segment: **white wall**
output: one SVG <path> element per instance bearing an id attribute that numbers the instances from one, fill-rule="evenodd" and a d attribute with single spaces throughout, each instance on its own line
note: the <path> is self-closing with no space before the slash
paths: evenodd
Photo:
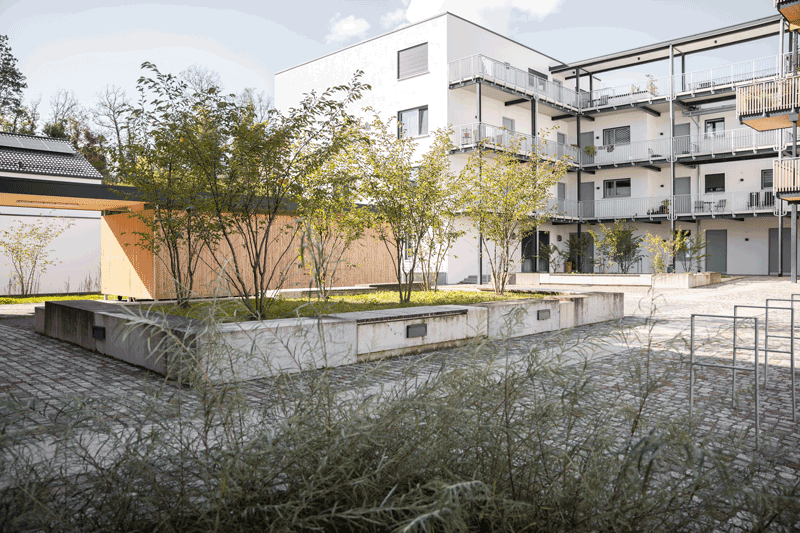
<path id="1" fill-rule="evenodd" d="M 48 267 L 40 278 L 39 293 L 57 293 L 66 292 L 66 285 L 69 281 L 69 292 L 79 292 L 85 279 L 90 276 L 99 289 L 100 261 L 100 219 L 98 214 L 91 212 L 58 210 L 42 211 L 30 209 L 0 208 L 0 233 L 4 230 L 9 230 L 22 224 L 33 224 L 40 221 L 45 224 L 52 224 L 63 227 L 72 222 L 71 227 L 54 240 L 49 248 L 49 259 L 59 263 Z M 0 294 L 8 294 L 8 283 L 13 272 L 9 258 L 0 251 Z M 62 218 L 57 218 L 34 216 L 20 216 L 40 213 Z M 91 217 L 89 218 L 67 218 L 69 217 Z"/>

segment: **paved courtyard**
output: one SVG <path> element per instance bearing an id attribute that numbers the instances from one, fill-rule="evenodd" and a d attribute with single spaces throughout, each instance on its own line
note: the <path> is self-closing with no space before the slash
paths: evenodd
<path id="1" fill-rule="evenodd" d="M 720 285 L 688 290 L 663 290 L 654 295 L 642 288 L 605 287 L 598 290 L 625 293 L 625 319 L 618 323 L 607 323 L 577 328 L 565 336 L 553 334 L 536 335 L 505 341 L 502 348 L 513 356 L 527 353 L 533 347 L 547 351 L 568 344 L 567 360 L 579 361 L 584 354 L 590 359 L 591 371 L 610 394 L 623 394 L 635 369 L 631 355 L 650 345 L 653 371 L 670 372 L 669 385 L 658 390 L 650 419 L 688 410 L 689 385 L 687 364 L 689 316 L 693 313 L 732 315 L 734 305 L 764 305 L 766 298 L 790 298 L 790 294 L 800 294 L 800 287 L 783 278 L 739 277 L 726 279 Z M 0 396 L 17 402 L 17 409 L 5 408 L 6 430 L 25 433 L 58 435 L 60 413 L 65 406 L 76 401 L 91 401 L 109 421 L 126 419 L 143 398 L 149 398 L 166 388 L 180 394 L 187 390 L 151 372 L 32 332 L 33 306 L 0 306 Z M 780 477 L 794 484 L 800 477 L 800 425 L 793 420 L 789 355 L 776 353 L 769 355 L 769 387 L 761 389 L 761 450 L 782 457 L 775 470 L 767 473 L 764 482 Z M 698 370 L 696 401 L 700 432 L 737 430 L 754 446 L 753 373 L 738 372 L 735 403 L 731 395 L 731 373 L 725 369 Z M 470 364 L 476 351 L 467 347 L 338 368 L 330 373 L 341 391 L 386 387 L 412 377 L 423 379 L 444 367 Z M 732 337 L 730 322 L 708 323 L 697 337 L 701 361 L 730 364 Z M 279 380 L 267 379 L 250 382 L 245 387 L 252 400 L 268 402 L 279 385 Z M 788 313 L 772 312 L 773 333 L 789 334 Z M 742 327 L 739 332 L 741 345 L 753 342 L 753 330 Z M 739 365 L 752 365 L 752 354 L 740 350 Z M 772 348 L 788 348 L 788 340 L 772 339 Z M 552 287 L 552 289 L 581 292 L 590 287 Z M 743 314 L 764 316 L 762 310 L 743 310 Z M 362 382 L 367 370 L 370 383 Z"/>

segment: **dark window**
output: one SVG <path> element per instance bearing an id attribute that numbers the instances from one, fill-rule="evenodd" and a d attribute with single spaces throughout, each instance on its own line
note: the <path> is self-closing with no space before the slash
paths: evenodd
<path id="1" fill-rule="evenodd" d="M 428 134 L 428 106 L 402 111 L 398 113 L 398 135 L 402 137 L 407 136 L 414 137 Z"/>
<path id="2" fill-rule="evenodd" d="M 718 136 L 723 134 L 725 129 L 724 122 L 724 118 L 719 118 L 715 119 L 710 119 L 705 121 L 705 132 L 707 136 Z"/>
<path id="3" fill-rule="evenodd" d="M 545 88 L 545 83 L 548 79 L 547 74 L 541 72 L 534 69 L 529 68 L 528 70 L 529 86 L 535 87 Z"/>
<path id="4" fill-rule="evenodd" d="M 398 52 L 398 79 L 401 79 L 428 72 L 428 43 L 424 43 Z"/>
<path id="5" fill-rule="evenodd" d="M 761 171 L 761 189 L 769 189 L 773 188 L 773 169 L 766 169 Z"/>
<path id="6" fill-rule="evenodd" d="M 705 193 L 714 192 L 725 192 L 725 174 L 710 174 L 705 176 Z"/>
<path id="7" fill-rule="evenodd" d="M 623 197 L 631 197 L 631 179 L 616 179 L 614 180 L 604 180 L 604 198 Z"/>
<path id="8" fill-rule="evenodd" d="M 626 144 L 631 143 L 630 126 L 607 129 L 603 129 L 603 145 L 607 146 L 611 145 Z"/>

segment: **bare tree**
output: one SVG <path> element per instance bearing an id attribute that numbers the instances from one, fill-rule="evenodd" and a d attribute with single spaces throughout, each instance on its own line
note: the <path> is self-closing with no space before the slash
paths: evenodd
<path id="1" fill-rule="evenodd" d="M 63 89 L 59 89 L 50 99 L 50 116 L 48 120 L 48 124 L 66 124 L 71 120 L 75 121 L 80 119 L 85 118 L 85 112 L 77 98 L 74 92 Z"/>
<path id="2" fill-rule="evenodd" d="M 237 104 L 242 107 L 252 107 L 256 122 L 260 123 L 268 121 L 270 112 L 274 107 L 272 97 L 267 94 L 263 91 L 258 91 L 253 88 L 245 88 L 237 97 Z"/>
<path id="3" fill-rule="evenodd" d="M 192 65 L 180 73 L 180 78 L 186 82 L 190 93 L 197 94 L 207 94 L 209 90 L 216 90 L 221 92 L 223 88 L 222 82 L 218 73 L 204 66 L 198 65 Z"/>
<path id="4" fill-rule="evenodd" d="M 106 138 L 114 140 L 116 155 L 121 158 L 123 143 L 123 132 L 125 121 L 125 114 L 131 107 L 125 92 L 122 88 L 113 85 L 111 86 L 106 86 L 103 92 L 96 94 L 96 101 L 95 106 L 91 111 L 94 122 L 99 127 Z"/>

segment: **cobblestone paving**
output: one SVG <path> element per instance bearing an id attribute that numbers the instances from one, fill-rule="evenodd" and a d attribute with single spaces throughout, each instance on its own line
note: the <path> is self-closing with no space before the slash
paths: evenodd
<path id="1" fill-rule="evenodd" d="M 688 411 L 688 350 L 684 340 L 673 341 L 679 335 L 688 340 L 689 315 L 695 313 L 731 315 L 734 305 L 763 305 L 766 298 L 787 298 L 800 292 L 800 287 L 784 279 L 761 277 L 742 277 L 711 287 L 688 290 L 666 290 L 654 295 L 641 288 L 603 287 L 602 292 L 625 292 L 625 319 L 619 322 L 585 326 L 563 334 L 543 334 L 505 341 L 502 346 L 511 359 L 523 357 L 530 349 L 556 350 L 564 343 L 573 347 L 567 352 L 577 361 L 584 355 L 590 358 L 590 369 L 609 395 L 627 394 L 634 367 L 630 356 L 650 340 L 653 351 L 653 371 L 671 370 L 669 383 L 655 394 L 652 410 L 646 414 L 652 419 Z M 0 319 L 0 399 L 14 398 L 18 408 L 1 413 L 14 431 L 59 432 L 59 412 L 74 401 L 93 401 L 107 419 L 123 421 L 143 399 L 165 391 L 183 394 L 186 390 L 148 371 L 18 327 L 7 326 Z M 795 482 L 800 478 L 800 425 L 793 420 L 789 355 L 769 354 L 770 371 L 768 388 L 761 390 L 761 442 L 763 451 L 777 452 L 783 457 L 775 472 L 768 475 Z M 736 431 L 753 442 L 754 428 L 753 372 L 738 372 L 734 401 L 729 370 L 707 368 L 698 370 L 695 397 L 700 432 Z M 444 368 L 475 363 L 475 347 L 466 347 L 338 368 L 328 374 L 341 391 L 388 387 L 409 379 L 422 379 Z M 710 325 L 698 342 L 702 361 L 730 364 L 732 337 L 730 324 Z M 286 393 L 286 386 L 280 380 L 266 379 L 247 383 L 246 392 L 256 402 L 270 402 L 277 392 Z M 5 310 L 0 307 L 0 316 L 33 314 L 33 306 Z M 770 317 L 775 331 L 790 329 L 786 315 Z M 302 383 L 314 374 L 292 378 L 290 386 L 296 395 L 302 393 Z M 737 363 L 752 366 L 752 354 L 741 352 Z M 655 301 L 657 321 L 648 325 L 650 301 Z M 753 335 L 743 327 L 739 342 L 745 344 Z M 553 287 L 557 290 L 580 291 L 585 287 Z M 603 345 L 593 346 L 586 339 L 603 339 Z M 786 341 L 774 340 L 773 347 L 786 346 Z M 627 338 L 618 337 L 620 329 L 627 331 Z M 796 322 L 800 332 L 800 304 Z M 760 315 L 760 309 L 747 314 Z"/>

